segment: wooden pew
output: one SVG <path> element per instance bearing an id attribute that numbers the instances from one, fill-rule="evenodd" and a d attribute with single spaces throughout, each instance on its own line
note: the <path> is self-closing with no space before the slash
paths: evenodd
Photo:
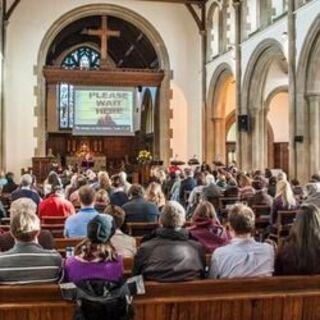
<path id="1" fill-rule="evenodd" d="M 61 216 L 43 216 L 41 219 L 41 223 L 44 224 L 48 224 L 46 225 L 53 224 L 64 224 L 67 217 Z"/>
<path id="2" fill-rule="evenodd" d="M 162 283 L 146 282 L 146 295 L 135 297 L 134 304 L 136 313 L 135 320 L 199 320 L 296 320 L 319 319 L 320 309 L 320 276 L 297 276 L 293 277 L 258 278 L 248 279 L 218 280 L 203 280 L 181 283 Z M 24 286 L 0 286 L 0 319 L 21 320 L 54 320 L 58 319 L 71 320 L 75 304 L 62 300 L 58 285 L 28 285 Z"/>

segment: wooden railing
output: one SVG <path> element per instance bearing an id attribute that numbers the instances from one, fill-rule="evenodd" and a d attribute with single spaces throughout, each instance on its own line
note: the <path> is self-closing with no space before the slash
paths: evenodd
<path id="1" fill-rule="evenodd" d="M 134 304 L 136 313 L 135 320 L 181 320 L 208 320 L 264 320 L 297 320 L 320 319 L 320 276 L 296 276 L 294 277 L 283 277 L 225 280 L 203 280 L 184 283 L 162 283 L 146 282 L 146 295 L 135 297 Z M 21 320 L 54 320 L 58 319 L 71 320 L 75 304 L 62 300 L 58 285 L 29 285 L 25 286 L 0 286 L 0 319 Z"/>

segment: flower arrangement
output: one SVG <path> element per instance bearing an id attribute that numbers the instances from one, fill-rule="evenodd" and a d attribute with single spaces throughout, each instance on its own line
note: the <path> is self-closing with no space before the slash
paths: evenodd
<path id="1" fill-rule="evenodd" d="M 151 161 L 152 160 L 152 156 L 150 152 L 146 150 L 140 150 L 137 159 L 139 163 L 147 163 Z"/>

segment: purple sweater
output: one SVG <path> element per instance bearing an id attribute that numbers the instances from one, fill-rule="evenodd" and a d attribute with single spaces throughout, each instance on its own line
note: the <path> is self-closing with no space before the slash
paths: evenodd
<path id="1" fill-rule="evenodd" d="M 111 261 L 91 262 L 84 262 L 79 260 L 74 257 L 70 257 L 66 259 L 64 268 L 65 272 L 65 281 L 74 283 L 78 282 L 82 280 L 93 280 L 118 281 L 123 277 L 123 262 L 122 257 L 119 257 L 117 261 L 109 262 Z"/>

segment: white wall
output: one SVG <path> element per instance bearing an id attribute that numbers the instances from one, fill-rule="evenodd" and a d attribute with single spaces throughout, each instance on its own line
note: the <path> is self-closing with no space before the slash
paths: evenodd
<path id="1" fill-rule="evenodd" d="M 34 93 L 34 88 L 37 84 L 37 80 L 33 73 L 37 60 L 40 45 L 45 34 L 55 21 L 68 11 L 84 5 L 97 3 L 93 0 L 30 0 L 21 2 L 12 16 L 8 27 L 6 61 L 5 95 L 6 115 L 6 127 L 7 144 L 6 155 L 7 169 L 12 171 L 19 172 L 20 168 L 29 166 L 37 143 L 33 136 L 33 128 L 36 120 L 33 114 L 33 109 L 36 104 Z M 112 0 L 108 1 L 100 0 L 99 3 L 109 3 L 125 7 L 136 12 L 148 20 L 158 31 L 162 37 L 168 50 L 175 83 L 180 92 L 173 92 L 171 103 L 171 108 L 180 108 L 193 116 L 188 119 L 188 154 L 196 154 L 200 156 L 201 151 L 201 68 L 200 37 L 196 25 L 187 9 L 182 5 L 177 4 L 157 3 L 129 0 Z M 172 147 L 177 146 L 180 138 L 178 128 L 173 127 Z M 179 99 L 181 91 L 186 99 Z M 173 91 L 177 87 L 173 86 Z"/>

